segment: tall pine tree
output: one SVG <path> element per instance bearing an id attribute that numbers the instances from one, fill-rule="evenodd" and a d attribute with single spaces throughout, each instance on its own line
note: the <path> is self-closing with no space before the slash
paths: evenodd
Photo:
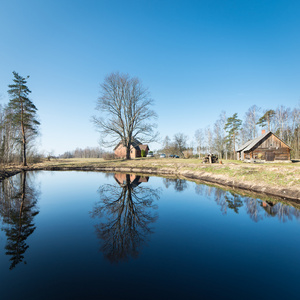
<path id="1" fill-rule="evenodd" d="M 271 129 L 271 122 L 275 116 L 276 114 L 276 112 L 275 111 L 271 109 L 272 110 L 267 110 L 264 115 L 260 118 L 256 124 L 262 127 L 266 127 L 266 126 L 268 127 L 268 131 L 272 130 Z"/>
<path id="2" fill-rule="evenodd" d="M 235 156 L 236 150 L 235 152 L 236 139 L 240 128 L 242 124 L 242 120 L 238 119 L 238 117 L 237 113 L 234 113 L 232 117 L 227 118 L 227 123 L 226 123 L 224 128 L 227 132 L 228 134 L 227 138 L 230 143 L 231 143 L 233 148 L 234 158 L 235 160 Z"/>
<path id="3" fill-rule="evenodd" d="M 28 75 L 26 78 L 21 77 L 18 73 L 14 71 L 13 73 L 14 77 L 13 81 L 14 83 L 8 86 L 9 88 L 8 93 L 10 96 L 10 100 L 8 105 L 9 111 L 8 119 L 12 124 L 16 126 L 20 129 L 19 140 L 22 146 L 21 150 L 23 163 L 24 166 L 27 166 L 27 161 L 26 154 L 28 143 L 31 139 L 37 135 L 38 131 L 37 129 L 40 124 L 36 118 L 36 114 L 37 108 L 28 97 L 31 92 L 26 84 L 29 77 Z"/>

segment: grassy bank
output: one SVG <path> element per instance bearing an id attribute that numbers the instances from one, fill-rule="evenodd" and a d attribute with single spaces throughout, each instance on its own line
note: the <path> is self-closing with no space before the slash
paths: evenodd
<path id="1" fill-rule="evenodd" d="M 83 159 L 62 159 L 47 161 L 29 166 L 25 169 L 32 170 L 86 170 L 105 171 L 147 173 L 147 174 L 180 176 L 192 180 L 203 180 L 209 182 L 219 183 L 219 184 L 267 194 L 296 199 L 300 200 L 300 162 L 296 163 L 269 163 L 261 164 L 245 163 L 237 161 L 225 161 L 221 164 L 203 164 L 199 159 L 169 159 L 141 158 L 142 159 L 124 160 Z M 3 175 L 7 171 L 12 172 L 16 172 L 23 167 L 13 166 L 2 170 Z"/>
<path id="2" fill-rule="evenodd" d="M 278 163 L 256 164 L 244 163 L 237 161 L 223 161 L 223 164 L 203 164 L 199 159 L 156 159 L 152 158 L 148 159 L 121 160 L 112 160 L 106 161 L 102 159 L 65 159 L 48 161 L 32 166 L 34 168 L 42 168 L 63 167 L 70 168 L 74 167 L 85 168 L 111 167 L 128 168 L 150 168 L 160 170 L 167 170 L 175 172 L 182 171 L 189 171 L 197 173 L 202 172 L 225 176 L 240 181 L 245 181 L 257 184 L 261 184 L 274 185 L 280 187 L 290 187 L 300 189 L 300 163 Z"/>

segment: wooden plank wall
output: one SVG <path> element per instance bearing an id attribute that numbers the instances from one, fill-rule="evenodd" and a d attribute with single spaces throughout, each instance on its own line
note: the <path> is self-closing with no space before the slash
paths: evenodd
<path id="1" fill-rule="evenodd" d="M 260 159 L 265 160 L 267 155 L 267 153 L 271 152 L 275 154 L 275 160 L 290 160 L 290 148 L 287 146 L 275 136 L 272 134 L 261 141 L 251 152 L 245 153 L 245 159 Z"/>

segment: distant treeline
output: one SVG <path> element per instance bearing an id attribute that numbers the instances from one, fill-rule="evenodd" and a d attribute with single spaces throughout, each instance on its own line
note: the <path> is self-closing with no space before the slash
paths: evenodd
<path id="1" fill-rule="evenodd" d="M 195 135 L 197 142 L 198 150 L 200 153 L 203 148 L 208 152 L 218 153 L 220 157 L 229 157 L 233 158 L 237 147 L 248 141 L 260 136 L 262 134 L 262 130 L 271 131 L 275 134 L 292 148 L 291 154 L 293 158 L 299 158 L 300 152 L 300 102 L 298 107 L 290 108 L 282 105 L 274 109 L 269 109 L 265 110 L 255 105 L 251 106 L 247 111 L 241 120 L 236 112 L 234 115 L 228 117 L 225 112 L 221 112 L 219 119 L 215 121 L 212 127 L 210 126 L 204 129 L 198 129 Z"/>
<path id="2" fill-rule="evenodd" d="M 102 149 L 99 147 L 87 147 L 83 149 L 80 148 L 76 148 L 76 149 L 72 151 L 68 151 L 58 157 L 63 158 L 102 158 L 103 156 L 106 152 Z"/>
<path id="3" fill-rule="evenodd" d="M 264 110 L 256 105 L 251 106 L 246 112 L 241 120 L 236 112 L 231 116 L 227 116 L 225 111 L 223 111 L 213 125 L 204 128 L 200 128 L 196 130 L 194 137 L 195 138 L 189 146 L 187 144 L 188 137 L 182 133 L 176 133 L 172 139 L 167 135 L 163 141 L 163 148 L 159 151 L 168 154 L 177 154 L 183 157 L 191 156 L 192 149 L 196 149 L 199 157 L 205 154 L 210 153 L 218 154 L 219 158 L 235 158 L 235 153 L 238 146 L 261 135 L 263 130 L 267 131 L 271 131 L 275 134 L 292 148 L 291 154 L 292 158 L 300 158 L 300 102 L 298 107 L 292 108 L 280 106 L 275 109 Z"/>

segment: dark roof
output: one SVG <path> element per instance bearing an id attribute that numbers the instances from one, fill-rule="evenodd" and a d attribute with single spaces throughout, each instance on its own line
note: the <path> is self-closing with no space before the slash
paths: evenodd
<path id="1" fill-rule="evenodd" d="M 137 140 L 138 139 L 133 138 L 131 144 L 134 148 L 139 149 L 139 146 L 143 144 Z M 114 149 L 115 151 L 119 146 L 121 143 L 122 145 L 122 141 L 120 141 L 116 146 Z M 125 147 L 124 143 L 123 144 Z"/>
<path id="2" fill-rule="evenodd" d="M 292 148 L 288 145 L 277 136 L 273 133 L 270 131 L 267 132 L 256 138 L 247 142 L 241 146 L 237 149 L 238 153 L 240 151 L 249 151 L 254 147 L 262 140 L 267 136 L 272 134 L 277 138 L 289 148 L 291 149 Z"/>
<path id="3" fill-rule="evenodd" d="M 136 139 L 133 139 L 131 144 L 134 148 L 138 149 L 141 144 L 142 146 L 142 143 Z"/>

